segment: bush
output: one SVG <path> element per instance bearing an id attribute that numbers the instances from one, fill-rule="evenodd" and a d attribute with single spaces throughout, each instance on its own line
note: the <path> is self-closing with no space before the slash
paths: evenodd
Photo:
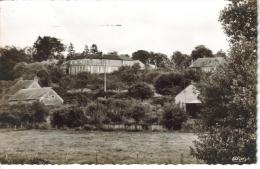
<path id="1" fill-rule="evenodd" d="M 72 128 L 82 126 L 84 123 L 85 125 L 86 118 L 84 113 L 82 109 L 78 107 L 72 106 L 73 107 L 64 108 L 57 110 L 52 114 L 51 120 L 51 124 L 53 127 L 57 127 L 59 128 L 67 126 L 67 127 Z"/>
<path id="2" fill-rule="evenodd" d="M 151 98 L 154 94 L 154 93 L 150 86 L 146 83 L 138 83 L 134 85 L 129 88 L 128 91 L 129 96 L 133 97 L 134 98 L 143 100 L 146 99 Z"/>
<path id="3" fill-rule="evenodd" d="M 93 102 L 91 103 L 87 106 L 85 110 L 86 112 L 87 119 L 90 124 L 96 125 L 97 129 L 98 128 L 102 127 L 103 122 L 108 120 L 107 119 L 105 112 L 106 112 L 106 107 L 101 103 L 97 102 Z"/>
<path id="4" fill-rule="evenodd" d="M 172 130 L 180 130 L 184 121 L 186 121 L 187 117 L 187 116 L 184 110 L 181 109 L 178 105 L 172 104 L 167 104 L 164 108 L 162 123 L 167 129 Z"/>
<path id="5" fill-rule="evenodd" d="M 81 126 L 85 123 L 85 119 L 84 112 L 79 108 L 74 106 L 70 108 L 65 115 L 65 125 L 68 127 L 72 128 Z"/>
<path id="6" fill-rule="evenodd" d="M 46 122 L 46 119 L 49 113 L 48 109 L 41 103 L 36 102 L 32 104 L 20 104 L 8 106 L 5 111 L 1 112 L 0 113 L 0 123 L 4 126 L 10 126 L 12 127 L 17 126 L 31 127 L 35 127 L 40 124 Z"/>
<path id="7" fill-rule="evenodd" d="M 51 125 L 54 127 L 60 128 L 64 126 L 65 125 L 65 121 L 64 117 L 65 119 L 63 112 L 63 110 L 58 110 L 54 112 L 51 117 Z"/>
<path id="8" fill-rule="evenodd" d="M 161 73 L 162 72 L 152 70 L 147 72 L 146 71 L 143 75 L 143 77 L 142 77 L 145 82 L 150 84 L 154 84 L 154 83 L 156 79 Z"/>
<path id="9" fill-rule="evenodd" d="M 159 76 L 158 77 L 155 81 L 154 85 L 157 93 L 164 95 L 170 95 L 174 96 L 176 95 L 183 89 L 190 84 L 190 80 L 184 78 L 184 75 L 181 73 L 174 72 L 176 73 L 174 73 L 169 73 L 163 74 Z"/>

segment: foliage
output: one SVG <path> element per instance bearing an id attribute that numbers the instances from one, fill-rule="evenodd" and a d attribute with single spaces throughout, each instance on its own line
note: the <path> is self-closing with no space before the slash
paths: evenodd
<path id="1" fill-rule="evenodd" d="M 99 52 L 98 49 L 97 45 L 96 44 L 92 44 L 90 51 L 90 53 L 95 54 L 97 54 Z"/>
<path id="2" fill-rule="evenodd" d="M 36 62 L 28 64 L 24 62 L 19 62 L 21 63 L 16 64 L 13 70 L 13 74 L 15 78 L 22 77 L 25 79 L 33 79 L 36 75 L 39 79 L 39 84 L 43 87 L 50 86 L 53 84 L 60 84 L 61 80 L 61 76 L 62 78 L 65 76 L 64 73 L 60 67 L 60 66 L 53 64 L 45 64 L 38 62 Z M 69 82 L 68 80 L 67 84 Z"/>
<path id="3" fill-rule="evenodd" d="M 230 3 L 221 11 L 219 20 L 220 20 L 222 24 L 226 34 L 230 37 L 230 42 L 233 43 L 241 40 L 241 38 L 245 37 L 247 42 L 248 41 L 255 41 L 257 36 L 257 0 L 229 0 Z"/>
<path id="4" fill-rule="evenodd" d="M 257 5 L 255 0 L 249 1 L 232 0 L 231 2 L 221 13 L 220 19 L 227 34 L 230 38 L 231 47 L 229 55 L 230 55 L 227 65 L 220 69 L 213 75 L 202 79 L 198 86 L 201 94 L 200 99 L 204 106 L 202 113 L 203 121 L 202 126 L 207 132 L 199 135 L 199 140 L 195 142 L 195 147 L 192 151 L 192 154 L 197 158 L 205 161 L 206 163 L 213 164 L 219 163 L 224 164 L 232 164 L 236 163 L 240 164 L 247 163 L 256 163 L 256 92 L 256 68 L 257 64 L 256 43 L 256 20 L 257 12 L 256 7 Z M 246 159 L 240 162 L 233 159 L 233 157 L 238 157 Z"/>
<path id="5" fill-rule="evenodd" d="M 66 126 L 70 128 L 78 127 L 83 125 L 85 122 L 86 118 L 82 109 L 82 108 L 76 106 L 72 106 L 70 107 L 65 107 L 54 111 L 51 117 L 51 124 L 53 127 L 57 127 L 60 128 Z"/>
<path id="6" fill-rule="evenodd" d="M 64 45 L 62 44 L 60 40 L 54 37 L 46 36 L 42 37 L 40 35 L 34 44 L 35 53 L 33 56 L 34 60 L 37 61 L 42 61 L 50 59 L 61 59 L 62 55 L 61 54 L 65 49 Z"/>
<path id="7" fill-rule="evenodd" d="M 129 85 L 130 85 L 138 81 L 139 81 L 140 77 L 140 66 L 137 65 L 139 64 L 136 64 L 132 66 L 121 66 L 118 70 L 113 73 L 113 74 L 117 76 L 124 82 Z"/>
<path id="8" fill-rule="evenodd" d="M 32 118 L 33 122 L 37 123 L 41 123 L 46 122 L 46 119 L 49 113 L 48 114 L 48 110 L 42 103 L 36 102 L 32 104 L 30 108 L 32 112 Z"/>
<path id="9" fill-rule="evenodd" d="M 82 53 L 82 56 L 85 57 L 89 54 L 90 51 L 87 45 L 86 44 Z"/>
<path id="10" fill-rule="evenodd" d="M 189 55 L 185 54 L 183 54 L 179 51 L 175 51 L 171 57 L 171 60 L 174 64 L 176 69 L 180 69 L 182 70 L 188 67 L 189 65 L 190 67 L 191 61 L 191 57 Z"/>
<path id="11" fill-rule="evenodd" d="M 194 50 L 192 51 L 191 56 L 192 60 L 195 60 L 199 58 L 211 57 L 215 56 L 212 54 L 212 51 L 203 45 L 198 45 L 200 46 L 196 46 Z"/>
<path id="12" fill-rule="evenodd" d="M 23 49 L 19 49 L 14 47 L 7 47 L 3 48 L 0 48 L 0 80 L 14 80 L 13 69 L 17 63 L 21 62 L 25 62 L 26 63 L 30 62 L 30 56 L 26 54 L 24 50 Z"/>
<path id="13" fill-rule="evenodd" d="M 216 57 L 220 57 L 227 58 L 227 57 L 226 53 L 222 50 L 221 50 L 217 51 L 217 52 L 214 56 Z"/>
<path id="14" fill-rule="evenodd" d="M 144 64 L 147 65 L 151 64 L 156 66 L 157 67 L 161 68 L 165 68 L 169 67 L 169 60 L 167 56 L 167 55 L 160 53 L 149 52 L 144 50 L 139 50 L 137 51 L 132 54 L 132 58 L 135 60 L 139 60 L 140 61 Z"/>
<path id="15" fill-rule="evenodd" d="M 134 103 L 133 101 L 132 105 L 133 104 L 130 109 L 128 113 L 127 112 L 127 116 L 135 120 L 135 124 L 139 124 L 142 119 L 144 119 L 147 112 L 145 108 L 142 104 L 138 103 Z"/>
<path id="16" fill-rule="evenodd" d="M 149 64 L 149 60 L 150 54 L 148 51 L 143 50 L 139 50 L 135 52 L 132 54 L 132 59 L 141 61 L 142 63 L 146 65 Z"/>
<path id="17" fill-rule="evenodd" d="M 184 79 L 186 79 L 189 84 L 191 82 L 189 81 L 198 82 L 199 82 L 203 72 L 199 71 L 201 70 L 196 70 L 196 71 L 193 69 L 186 69 L 183 71 L 183 75 Z"/>
<path id="18" fill-rule="evenodd" d="M 135 84 L 128 89 L 128 94 L 132 97 L 138 99 L 144 100 L 145 99 L 151 98 L 154 94 L 154 93 L 151 87 L 146 83 L 137 83 Z"/>
<path id="19" fill-rule="evenodd" d="M 170 67 L 169 62 L 170 64 L 170 61 L 167 56 L 168 55 L 166 55 L 162 53 L 158 53 L 150 52 L 149 64 L 152 64 L 159 68 L 168 68 Z"/>
<path id="20" fill-rule="evenodd" d="M 0 122 L 2 125 L 14 127 L 16 124 L 17 128 L 18 126 L 31 127 L 36 127 L 40 124 L 46 122 L 46 119 L 49 113 L 49 110 L 41 103 L 40 103 L 34 102 L 36 103 L 28 104 L 21 104 L 8 106 L 6 110 L 2 110 L 0 113 Z"/>
<path id="21" fill-rule="evenodd" d="M 187 81 L 188 80 L 183 78 L 185 77 L 180 73 L 165 73 L 161 75 L 155 80 L 154 86 L 156 90 L 157 93 L 164 95 L 170 95 L 174 96 L 177 94 L 189 84 Z"/>
<path id="22" fill-rule="evenodd" d="M 170 103 L 166 104 L 163 109 L 163 116 L 162 123 L 167 129 L 172 130 L 180 130 L 184 121 L 186 121 L 187 117 L 187 116 L 184 110 L 182 109 L 177 105 Z"/>
<path id="23" fill-rule="evenodd" d="M 143 81 L 149 84 L 154 84 L 155 81 L 157 77 L 161 75 L 162 73 L 161 71 L 155 70 L 145 70 L 141 75 L 141 79 L 143 79 Z"/>
<path id="24" fill-rule="evenodd" d="M 74 47 L 72 43 L 70 43 L 67 49 L 68 53 L 66 59 L 69 60 L 74 59 L 75 55 L 75 52 Z"/>

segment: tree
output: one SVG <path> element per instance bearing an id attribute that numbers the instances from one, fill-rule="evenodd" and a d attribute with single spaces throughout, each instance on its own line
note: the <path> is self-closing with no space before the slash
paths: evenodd
<path id="1" fill-rule="evenodd" d="M 139 64 L 135 64 L 132 66 L 121 66 L 118 70 L 114 72 L 114 74 L 119 76 L 122 81 L 129 85 L 131 85 L 136 82 L 140 79 L 140 68 Z"/>
<path id="2" fill-rule="evenodd" d="M 40 70 L 36 72 L 36 76 L 39 78 L 39 82 L 40 86 L 45 87 L 49 86 L 51 82 L 50 81 L 49 76 L 49 72 L 47 70 L 43 69 Z"/>
<path id="3" fill-rule="evenodd" d="M 244 1 L 238 0 L 232 0 L 225 9 L 221 11 L 220 20 L 224 27 L 225 31 L 230 38 L 231 50 L 230 48 L 229 59 L 227 65 L 220 69 L 212 75 L 208 77 L 204 77 L 198 85 L 198 89 L 200 92 L 200 99 L 204 105 L 202 109 L 202 126 L 206 131 L 206 133 L 199 134 L 199 139 L 195 143 L 195 148 L 190 152 L 197 158 L 203 160 L 207 163 L 212 164 L 234 164 L 255 163 L 256 161 L 256 83 L 256 69 L 257 65 L 256 42 L 256 31 L 257 5 L 256 0 L 248 0 Z M 242 157 L 245 161 L 237 161 L 232 157 Z"/>
<path id="4" fill-rule="evenodd" d="M 142 100 L 150 98 L 154 95 L 154 93 L 150 86 L 146 83 L 139 83 L 135 84 L 128 89 L 128 94 L 132 97 L 137 98 L 135 99 L 140 99 Z"/>
<path id="5" fill-rule="evenodd" d="M 72 107 L 70 107 L 65 114 L 65 119 L 64 121 L 66 126 L 71 128 L 76 127 L 82 126 L 85 122 L 85 116 L 83 110 L 81 108 L 74 106 Z"/>
<path id="6" fill-rule="evenodd" d="M 146 114 L 146 110 L 144 106 L 141 104 L 134 103 L 134 104 L 131 108 L 128 114 L 129 117 L 134 119 L 135 121 L 135 127 L 137 130 L 137 125 L 141 123 L 139 122 L 144 118 Z"/>
<path id="7" fill-rule="evenodd" d="M 107 111 L 105 106 L 104 105 L 97 102 L 93 102 L 91 103 L 87 106 L 86 111 L 87 114 L 90 118 L 90 123 L 96 125 L 96 127 L 100 128 L 101 127 L 103 123 L 107 118 L 105 115 L 106 110 Z"/>
<path id="8" fill-rule="evenodd" d="M 213 56 L 217 57 L 221 57 L 226 58 L 227 57 L 226 53 L 222 50 L 218 50 L 220 51 L 216 51 L 218 52 Z"/>
<path id="9" fill-rule="evenodd" d="M 141 61 L 144 65 L 145 64 L 146 65 L 151 63 L 149 63 L 150 53 L 144 50 L 139 50 L 135 52 L 132 54 L 132 59 Z"/>
<path id="10" fill-rule="evenodd" d="M 82 53 L 82 56 L 85 57 L 89 54 L 90 51 L 89 50 L 88 46 L 86 44 Z"/>
<path id="11" fill-rule="evenodd" d="M 97 54 L 99 52 L 98 49 L 98 48 L 96 44 L 92 44 L 90 51 L 92 54 Z"/>
<path id="12" fill-rule="evenodd" d="M 198 45 L 200 46 L 196 46 L 194 50 L 192 51 L 191 56 L 192 60 L 195 60 L 199 58 L 211 57 L 215 56 L 212 54 L 212 51 L 204 46 L 205 45 Z"/>
<path id="13" fill-rule="evenodd" d="M 150 55 L 148 61 L 149 61 L 148 63 L 155 65 L 157 66 L 155 67 L 162 68 L 168 68 L 169 66 L 170 61 L 167 56 L 167 55 L 160 53 L 158 53 L 150 52 Z"/>
<path id="14" fill-rule="evenodd" d="M 228 5 L 225 9 L 221 11 L 219 19 L 220 23 L 221 22 L 226 34 L 229 36 L 231 44 L 232 43 L 239 41 L 244 37 L 246 41 L 255 41 L 257 36 L 257 0 L 229 0 L 230 3 Z"/>
<path id="15" fill-rule="evenodd" d="M 30 62 L 30 56 L 26 55 L 24 50 L 16 48 L 17 47 L 7 47 L 3 48 L 0 48 L 0 80 L 14 80 L 13 69 L 17 63 L 21 62 L 25 62 L 26 63 Z"/>
<path id="16" fill-rule="evenodd" d="M 75 52 L 74 47 L 72 43 L 70 43 L 67 50 L 68 52 L 67 56 L 67 60 L 70 60 L 74 58 L 75 56 Z"/>
<path id="17" fill-rule="evenodd" d="M 51 116 L 51 125 L 54 127 L 60 128 L 64 126 L 65 125 L 65 121 L 64 117 L 63 110 L 56 110 L 56 112 L 55 110 Z"/>
<path id="18" fill-rule="evenodd" d="M 21 77 L 28 72 L 29 72 L 28 67 L 29 67 L 27 63 L 25 62 L 21 62 L 17 63 L 14 67 L 12 73 L 13 71 L 12 75 L 13 73 L 13 78 L 16 78 L 14 79 Z"/>
<path id="19" fill-rule="evenodd" d="M 40 35 L 34 44 L 35 53 L 33 56 L 34 60 L 37 61 L 42 61 L 50 59 L 61 59 L 61 51 L 62 53 L 65 49 L 64 45 L 61 42 L 61 41 L 54 37 L 46 36 L 42 37 Z"/>
<path id="20" fill-rule="evenodd" d="M 191 61 L 191 57 L 189 55 L 185 54 L 183 54 L 179 51 L 175 51 L 171 57 L 171 62 L 173 62 L 175 66 L 176 69 L 184 69 L 188 67 L 189 65 L 190 67 Z"/>
<path id="21" fill-rule="evenodd" d="M 33 120 L 33 122 L 37 124 L 37 123 L 41 123 L 46 122 L 46 118 L 48 115 L 48 111 L 44 104 L 37 102 L 36 102 L 32 104 L 30 108 L 31 108 Z"/>
<path id="22" fill-rule="evenodd" d="M 187 116 L 184 110 L 182 109 L 177 105 L 170 103 L 169 103 L 165 105 L 163 109 L 163 114 L 162 123 L 167 129 L 172 130 L 180 130 L 184 121 L 186 121 L 187 117 Z"/>
<path id="23" fill-rule="evenodd" d="M 175 73 L 166 73 L 162 74 L 155 80 L 154 85 L 157 93 L 164 95 L 170 95 L 174 96 L 180 92 L 183 89 L 187 86 L 188 86 L 190 82 L 189 80 L 184 78 L 184 77 L 181 73 L 177 73 L 177 72 Z"/>

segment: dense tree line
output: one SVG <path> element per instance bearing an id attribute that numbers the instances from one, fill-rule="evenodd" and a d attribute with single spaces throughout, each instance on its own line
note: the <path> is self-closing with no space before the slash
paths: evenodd
<path id="1" fill-rule="evenodd" d="M 35 103 L 28 105 L 23 104 L 13 105 L 6 108 L 1 109 L 0 112 L 0 123 L 1 127 L 15 127 L 36 128 L 40 126 L 42 124 L 46 122 L 46 119 L 49 113 L 49 110 L 43 104 L 36 102 Z"/>
<path id="2" fill-rule="evenodd" d="M 185 112 L 176 105 L 172 104 L 162 108 L 163 116 L 159 114 L 154 114 L 151 106 L 143 104 L 134 100 L 108 99 L 106 100 L 98 100 L 91 102 L 86 106 L 82 107 L 72 106 L 68 108 L 59 109 L 54 112 L 51 119 L 51 123 L 53 127 L 63 128 L 66 127 L 72 128 L 75 127 L 88 127 L 92 126 L 92 129 L 102 129 L 102 126 L 106 124 L 112 124 L 135 125 L 142 125 L 145 130 L 148 126 L 152 124 L 160 124 L 164 125 L 167 129 L 172 130 L 180 130 L 183 122 L 187 119 Z"/>

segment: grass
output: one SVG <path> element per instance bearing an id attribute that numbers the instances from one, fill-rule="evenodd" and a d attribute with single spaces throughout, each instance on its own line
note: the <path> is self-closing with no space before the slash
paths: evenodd
<path id="1" fill-rule="evenodd" d="M 19 163 L 19 159 L 22 164 L 26 163 L 30 164 L 34 162 L 37 164 L 39 163 L 64 164 L 72 164 L 76 163 L 81 164 L 134 164 L 138 163 L 143 164 L 179 164 L 181 161 L 181 154 L 183 154 L 183 163 L 187 164 L 198 163 L 196 159 L 189 154 L 189 147 L 192 146 L 192 141 L 196 139 L 195 135 L 191 133 L 165 132 L 105 132 L 97 131 L 93 132 L 79 131 L 53 130 L 27 130 L 17 131 L 2 129 L 0 132 L 0 163 Z"/>

